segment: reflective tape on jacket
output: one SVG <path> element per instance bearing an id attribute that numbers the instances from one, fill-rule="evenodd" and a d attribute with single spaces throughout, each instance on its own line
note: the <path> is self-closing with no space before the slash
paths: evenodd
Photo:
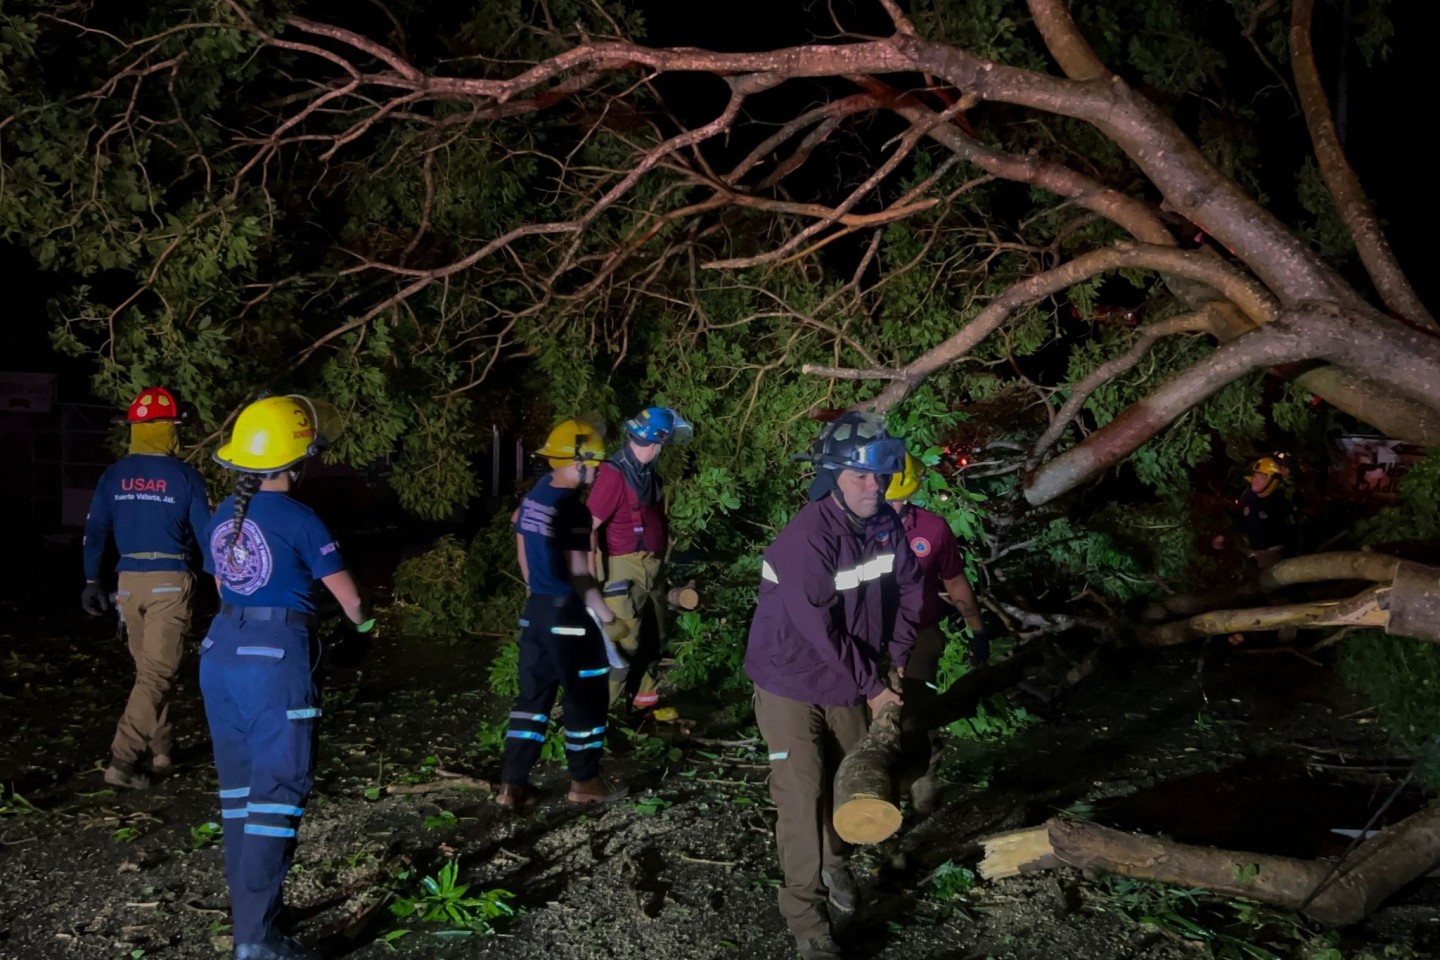
<path id="1" fill-rule="evenodd" d="M 768 561 L 762 560 L 762 564 L 761 573 L 762 579 L 778 584 L 779 580 L 777 573 Z"/>
<path id="2" fill-rule="evenodd" d="M 846 570 L 837 571 L 835 575 L 835 587 L 837 591 L 857 588 L 861 583 L 875 580 L 894 572 L 895 556 L 892 552 L 875 556 L 856 567 Z"/>

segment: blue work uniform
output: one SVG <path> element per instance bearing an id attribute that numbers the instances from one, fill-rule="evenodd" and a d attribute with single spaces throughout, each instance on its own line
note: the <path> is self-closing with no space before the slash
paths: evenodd
<path id="1" fill-rule="evenodd" d="M 589 551 L 592 518 L 577 489 L 556 487 L 548 476 L 541 478 L 520 505 L 515 528 L 524 545 L 530 593 L 520 622 L 519 655 L 520 693 L 509 716 L 502 771 L 502 783 L 525 786 L 542 749 L 558 688 L 564 687 L 563 703 L 567 759 L 572 779 L 582 781 L 598 778 L 606 728 L 609 665 L 601 632 L 572 585 L 566 551 Z"/>
<path id="2" fill-rule="evenodd" d="M 222 502 L 206 532 L 206 570 L 219 576 L 222 607 L 201 647 L 200 678 L 218 773 L 227 879 L 231 896 L 235 945 L 265 942 L 281 906 L 281 886 L 292 861 L 297 829 L 313 780 L 316 724 L 321 711 L 314 679 L 311 632 L 315 619 L 314 582 L 346 569 L 334 539 L 314 511 L 280 492 L 259 491 L 251 501 L 232 552 L 228 543 L 235 527 L 233 497 Z"/>
<path id="3" fill-rule="evenodd" d="M 147 751 L 154 757 L 170 758 L 173 734 L 168 712 L 171 687 L 182 663 L 185 637 L 190 628 L 194 585 L 190 564 L 210 516 L 204 481 L 196 469 L 172 456 L 157 454 L 130 454 L 107 469 L 98 483 L 86 521 L 83 552 L 85 578 L 97 582 L 107 539 L 113 534 L 118 551 L 116 603 L 126 628 L 128 646 L 136 665 L 136 678 L 111 745 L 112 763 L 132 766 Z"/>

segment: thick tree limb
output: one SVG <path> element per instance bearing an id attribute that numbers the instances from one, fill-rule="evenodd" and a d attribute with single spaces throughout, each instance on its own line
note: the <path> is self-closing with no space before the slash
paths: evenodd
<path id="1" fill-rule="evenodd" d="M 1123 354 L 1103 363 L 1073 387 L 1070 394 L 1045 431 L 1036 442 L 1028 458 L 1032 469 L 1058 440 L 1079 413 L 1094 390 L 1137 365 L 1155 341 L 1163 337 L 1183 332 L 1210 332 L 1210 319 L 1204 313 L 1190 313 L 1155 323 L 1141 329 L 1134 343 Z"/>
<path id="2" fill-rule="evenodd" d="M 1171 247 L 1126 244 L 1086 253 L 1058 267 L 1019 282 L 995 298 L 977 316 L 954 335 L 902 368 L 904 379 L 899 379 L 869 403 L 874 410 L 887 411 L 906 397 L 928 375 L 962 357 L 992 333 L 1017 310 L 1100 273 L 1124 267 L 1138 267 L 1185 276 L 1212 285 L 1258 323 L 1273 317 L 1276 305 L 1263 288 L 1227 263 L 1200 254 Z M 865 379 L 853 371 L 838 378 Z"/>
<path id="3" fill-rule="evenodd" d="M 1331 863 L 1194 846 L 1069 819 L 1052 819 L 1040 827 L 986 840 L 987 862 L 982 862 L 981 874 L 990 877 L 1066 864 L 1090 874 L 1108 873 L 1188 887 L 1201 887 L 1225 896 L 1236 896 L 1297 910 L 1327 925 L 1342 926 L 1363 920 L 1402 887 L 1440 864 L 1440 807 L 1432 807 L 1415 814 L 1361 844 L 1332 876 Z M 1001 871 L 989 854 L 993 844 L 1009 863 Z"/>
<path id="4" fill-rule="evenodd" d="M 1344 551 L 1304 555 L 1281 560 L 1261 574 L 1260 583 L 1263 590 L 1273 590 L 1290 585 L 1335 580 L 1366 580 L 1374 582 L 1387 582 L 1393 579 L 1401 561 L 1396 557 L 1385 554 L 1363 551 Z"/>
<path id="5" fill-rule="evenodd" d="M 1288 322 L 1278 320 L 1221 346 L 1203 363 L 1190 367 L 1092 433 L 1082 444 L 1069 449 L 1039 468 L 1023 491 L 1027 500 L 1034 505 L 1044 504 L 1120 462 L 1150 438 L 1196 405 L 1251 371 L 1280 363 L 1294 362 L 1311 354 L 1304 337 Z"/>
<path id="6" fill-rule="evenodd" d="M 1294 0 L 1291 13 L 1290 36 L 1291 57 L 1297 90 L 1321 174 L 1334 201 L 1338 212 L 1355 241 L 1358 253 L 1381 299 L 1389 308 L 1412 322 L 1434 328 L 1437 322 L 1420 300 L 1396 261 L 1362 184 L 1346 156 L 1335 127 L 1331 108 L 1315 63 L 1311 34 L 1314 0 Z"/>

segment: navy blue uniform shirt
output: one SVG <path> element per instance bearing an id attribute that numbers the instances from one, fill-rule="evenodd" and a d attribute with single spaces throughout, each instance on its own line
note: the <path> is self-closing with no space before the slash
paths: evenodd
<path id="1" fill-rule="evenodd" d="M 553 485 L 550 475 L 541 478 L 521 502 L 515 525 L 524 545 L 530 592 L 534 595 L 566 597 L 573 593 L 566 551 L 589 551 L 593 515 L 580 497 L 580 488 L 561 488 Z"/>
<path id="2" fill-rule="evenodd" d="M 97 580 L 107 536 L 113 532 L 120 557 L 116 570 L 122 572 L 142 572 L 187 570 L 191 553 L 211 518 L 203 479 L 196 469 L 172 456 L 131 453 L 104 471 L 95 491 L 85 525 L 84 546 L 84 572 L 87 580 Z M 168 554 L 158 559 L 135 555 Z"/>
<path id="3" fill-rule="evenodd" d="M 234 496 L 222 501 L 206 532 L 205 570 L 219 577 L 221 600 L 238 606 L 279 607 L 311 614 L 315 611 L 313 588 L 315 581 L 346 569 L 336 542 L 314 511 L 281 492 L 260 490 L 251 501 L 232 556 L 226 547 L 234 526 Z"/>

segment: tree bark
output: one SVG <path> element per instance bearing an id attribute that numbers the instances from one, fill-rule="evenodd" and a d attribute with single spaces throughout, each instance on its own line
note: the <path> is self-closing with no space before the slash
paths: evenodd
<path id="1" fill-rule="evenodd" d="M 1201 887 L 1225 896 L 1238 896 L 1298 911 L 1326 925 L 1343 926 L 1365 919 L 1397 890 L 1440 865 L 1440 807 L 1432 807 L 1415 814 L 1360 845 L 1332 876 L 1330 863 L 1188 845 L 1067 819 L 1052 819 L 1043 826 L 1044 841 L 1032 830 L 994 837 L 1007 862 L 1002 870 L 995 862 L 981 865 L 982 874 L 1000 876 L 1011 867 L 1017 872 L 1048 868 L 1059 862 L 1090 874 L 1108 873 L 1188 887 Z"/>
<path id="2" fill-rule="evenodd" d="M 875 717 L 865 738 L 843 758 L 834 778 L 833 791 L 833 824 L 840 837 L 849 843 L 872 844 L 888 839 L 900 828 L 903 817 L 895 801 L 890 769 L 901 753 L 901 707 L 890 703 Z"/>
<path id="3" fill-rule="evenodd" d="M 1355 241 L 1358 254 L 1382 301 L 1393 311 L 1414 323 L 1434 328 L 1436 322 L 1417 295 L 1397 263 L 1363 186 L 1346 156 L 1335 127 L 1331 108 L 1315 63 L 1311 35 L 1314 0 L 1294 0 L 1291 15 L 1290 38 L 1291 57 L 1296 86 L 1320 171 L 1341 218 Z"/>
<path id="4" fill-rule="evenodd" d="M 1268 591 L 1295 584 L 1334 580 L 1366 580 L 1374 582 L 1387 582 L 1393 579 L 1401 560 L 1390 555 L 1363 551 L 1343 551 L 1303 555 L 1281 560 L 1261 574 L 1260 585 L 1262 589 Z"/>

